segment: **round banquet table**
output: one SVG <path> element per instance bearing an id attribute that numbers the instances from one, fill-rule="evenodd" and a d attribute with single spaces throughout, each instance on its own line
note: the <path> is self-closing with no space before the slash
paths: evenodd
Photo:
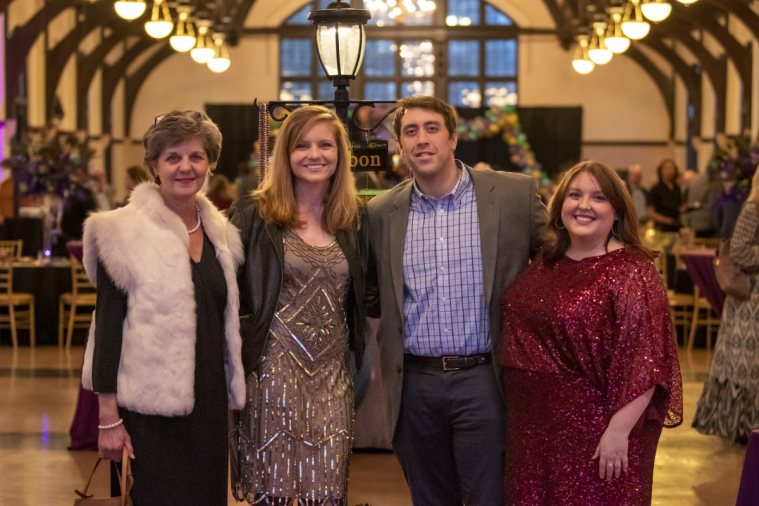
<path id="1" fill-rule="evenodd" d="M 13 262 L 13 290 L 17 293 L 31 293 L 34 297 L 35 309 L 36 345 L 58 345 L 58 299 L 61 294 L 71 291 L 71 265 L 68 259 L 55 259 L 43 264 L 38 261 L 26 262 Z M 12 345 L 10 329 L 3 329 L 0 335 L 0 345 Z M 27 330 L 19 330 L 19 345 L 25 345 L 29 343 L 29 335 Z"/>
<path id="2" fill-rule="evenodd" d="M 695 249 L 681 253 L 680 256 L 687 269 L 688 273 L 695 284 L 698 286 L 701 296 L 705 297 L 709 302 L 715 315 L 720 317 L 724 305 L 725 295 L 719 286 L 714 271 L 713 263 L 715 256 L 715 249 Z"/>

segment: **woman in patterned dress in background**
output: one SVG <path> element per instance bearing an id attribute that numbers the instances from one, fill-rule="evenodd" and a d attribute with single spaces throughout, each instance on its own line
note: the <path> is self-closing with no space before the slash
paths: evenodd
<path id="1" fill-rule="evenodd" d="M 358 238 L 359 208 L 349 163 L 351 157 L 346 131 L 337 116 L 325 107 L 309 106 L 294 111 L 282 125 L 273 156 L 273 164 L 261 190 L 237 202 L 230 211 L 231 221 L 241 230 L 246 262 L 239 275 L 244 363 L 247 384 L 247 398 L 238 428 L 237 457 L 232 460 L 232 484 L 236 498 L 257 505 L 344 505 L 346 501 L 353 426 L 353 388 L 349 351 L 353 351 L 359 367 L 363 353 L 363 273 Z"/>
<path id="2" fill-rule="evenodd" d="M 507 505 L 556 506 L 639 506 L 651 503 L 654 459 L 662 427 L 675 427 L 682 422 L 682 385 L 666 290 L 652 262 L 653 254 L 639 241 L 634 205 L 619 176 L 610 168 L 596 162 L 584 162 L 571 169 L 562 181 L 550 205 L 548 230 L 553 237 L 521 278 L 503 294 L 502 360 L 504 384 L 507 399 L 505 495 Z"/>
<path id="3" fill-rule="evenodd" d="M 713 359 L 692 426 L 704 434 L 721 436 L 731 441 L 746 444 L 751 431 L 759 428 L 759 284 L 756 279 L 759 268 L 759 170 L 753 177 L 751 194 L 741 210 L 730 241 L 730 259 L 751 277 L 752 283 L 750 300 L 741 302 L 728 295 L 725 301 Z"/>

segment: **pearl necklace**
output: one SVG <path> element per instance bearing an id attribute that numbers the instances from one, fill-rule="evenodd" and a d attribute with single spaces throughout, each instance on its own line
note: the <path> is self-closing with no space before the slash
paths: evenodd
<path id="1" fill-rule="evenodd" d="M 198 221 L 196 226 L 192 229 L 188 230 L 188 234 L 191 234 L 195 232 L 200 228 L 201 224 L 201 216 L 199 208 L 197 204 L 196 203 L 197 217 Z"/>

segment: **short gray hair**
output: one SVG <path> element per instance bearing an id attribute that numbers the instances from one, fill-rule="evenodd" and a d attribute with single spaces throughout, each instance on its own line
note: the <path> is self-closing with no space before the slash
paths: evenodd
<path id="1" fill-rule="evenodd" d="M 145 149 L 144 164 L 149 173 L 153 175 L 153 166 L 165 149 L 177 146 L 191 139 L 199 138 L 203 140 L 211 171 L 215 168 L 221 152 L 222 142 L 222 136 L 217 126 L 204 112 L 188 111 L 177 109 L 163 116 L 152 126 L 148 130 L 143 137 L 143 144 Z"/>

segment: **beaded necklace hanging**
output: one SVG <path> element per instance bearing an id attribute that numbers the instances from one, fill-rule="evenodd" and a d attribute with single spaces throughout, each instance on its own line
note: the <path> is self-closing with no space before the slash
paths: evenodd
<path id="1" fill-rule="evenodd" d="M 265 102 L 260 105 L 259 120 L 259 170 L 258 187 L 262 189 L 268 167 L 270 154 L 269 151 L 269 138 L 270 134 L 269 127 L 269 115 L 268 106 Z"/>
<path id="2" fill-rule="evenodd" d="M 197 219 L 197 224 L 193 229 L 189 230 L 188 229 L 188 234 L 192 234 L 193 233 L 199 229 L 201 225 L 201 216 L 199 208 L 199 207 L 196 203 Z"/>

